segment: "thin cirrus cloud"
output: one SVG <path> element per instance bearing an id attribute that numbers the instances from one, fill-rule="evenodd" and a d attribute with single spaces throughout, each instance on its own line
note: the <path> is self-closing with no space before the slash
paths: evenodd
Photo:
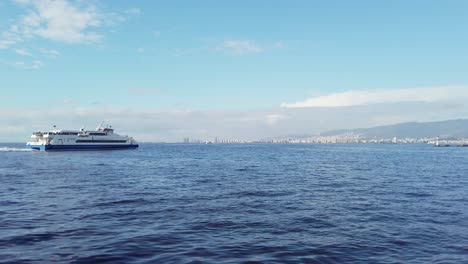
<path id="1" fill-rule="evenodd" d="M 26 70 L 37 70 L 43 67 L 44 65 L 44 63 L 40 60 L 25 61 L 21 60 L 15 61 L 8 61 L 1 59 L 0 58 L 0 63 L 12 66 L 13 67 Z"/>
<path id="2" fill-rule="evenodd" d="M 338 93 L 334 93 L 326 95 L 313 97 L 302 101 L 291 103 L 282 103 L 280 107 L 287 108 L 323 107 L 343 107 L 364 105 L 409 102 L 423 102 L 427 103 L 438 102 L 456 102 L 468 99 L 468 87 L 464 86 L 449 86 L 445 87 L 421 88 L 398 89 L 390 90 L 364 90 L 350 91 Z"/>
<path id="3" fill-rule="evenodd" d="M 133 87 L 128 89 L 128 92 L 135 95 L 146 95 L 159 94 L 163 93 L 163 90 L 156 88 L 145 88 L 137 87 Z"/>
<path id="4" fill-rule="evenodd" d="M 60 54 L 60 52 L 56 50 L 52 49 L 50 49 L 40 48 L 39 50 L 41 53 L 42 54 L 50 58 L 57 58 Z"/>
<path id="5" fill-rule="evenodd" d="M 0 49 L 5 49 L 12 45 L 16 43 L 16 41 L 9 39 L 1 39 L 0 42 Z M 6 35 L 8 34 L 3 34 Z"/>
<path id="6" fill-rule="evenodd" d="M 32 55 L 28 50 L 24 49 L 16 49 L 15 53 L 16 51 L 16 55 L 17 54 L 21 56 L 32 56 Z"/>
<path id="7" fill-rule="evenodd" d="M 131 8 L 125 11 L 126 14 L 137 15 L 141 14 L 141 10 L 138 8 Z"/>
<path id="8" fill-rule="evenodd" d="M 263 52 L 263 50 L 255 41 L 249 40 L 228 40 L 224 41 L 220 49 L 230 54 L 235 55 L 242 55 L 255 53 L 259 53 Z"/>
<path id="9" fill-rule="evenodd" d="M 276 124 L 283 119 L 287 118 L 286 117 L 286 116 L 281 114 L 277 114 L 273 113 L 274 114 L 269 114 L 266 116 L 266 120 L 267 124 L 271 125 L 275 125 Z"/>

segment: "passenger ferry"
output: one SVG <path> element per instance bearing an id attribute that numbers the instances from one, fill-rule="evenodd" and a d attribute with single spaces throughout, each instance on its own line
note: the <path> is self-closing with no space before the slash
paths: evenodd
<path id="1" fill-rule="evenodd" d="M 135 140 L 131 137 L 119 135 L 115 133 L 111 126 L 102 124 L 92 132 L 81 128 L 79 131 L 71 130 L 55 130 L 48 132 L 34 132 L 31 137 L 33 141 L 27 142 L 26 146 L 34 150 L 48 151 L 63 150 L 103 150 L 126 149 L 135 149 L 139 146 Z"/>

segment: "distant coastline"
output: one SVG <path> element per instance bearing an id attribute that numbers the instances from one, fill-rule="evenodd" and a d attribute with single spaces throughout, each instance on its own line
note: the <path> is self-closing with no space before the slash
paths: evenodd
<path id="1" fill-rule="evenodd" d="M 182 143 L 212 144 L 221 143 L 227 144 L 234 143 L 285 143 L 308 144 L 435 144 L 438 138 L 443 145 L 458 145 L 463 146 L 468 145 L 468 119 L 451 120 L 434 122 L 416 122 L 400 123 L 392 125 L 371 127 L 371 128 L 346 129 L 323 132 L 318 135 L 288 135 L 271 138 L 244 140 L 246 139 L 224 139 L 216 137 L 212 139 L 191 139 L 187 137 L 183 139 Z"/>

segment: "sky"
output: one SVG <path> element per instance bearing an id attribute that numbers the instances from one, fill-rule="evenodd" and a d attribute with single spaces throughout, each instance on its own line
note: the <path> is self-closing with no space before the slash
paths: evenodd
<path id="1" fill-rule="evenodd" d="M 467 1 L 333 1 L 294 0 L 290 1 L 203 1 L 61 0 L 0 0 L 0 141 L 26 142 L 31 132 L 51 129 L 52 125 L 65 129 L 94 128 L 102 121 L 113 124 L 117 132 L 125 132 L 142 141 L 180 141 L 185 137 L 201 139 L 224 138 L 255 139 L 292 134 L 315 134 L 334 129 L 365 127 L 413 121 L 433 121 L 468 117 L 468 30 Z"/>

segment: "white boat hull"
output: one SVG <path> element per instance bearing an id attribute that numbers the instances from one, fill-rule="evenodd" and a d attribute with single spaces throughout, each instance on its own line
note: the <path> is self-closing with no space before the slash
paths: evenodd
<path id="1" fill-rule="evenodd" d="M 118 145 L 106 144 L 98 144 L 66 145 L 50 145 L 52 144 L 44 145 L 35 145 L 29 144 L 25 147 L 27 147 L 34 150 L 45 151 L 68 151 L 91 150 L 108 150 L 131 149 L 135 149 L 139 147 L 139 145 L 137 144 L 122 144 Z"/>

